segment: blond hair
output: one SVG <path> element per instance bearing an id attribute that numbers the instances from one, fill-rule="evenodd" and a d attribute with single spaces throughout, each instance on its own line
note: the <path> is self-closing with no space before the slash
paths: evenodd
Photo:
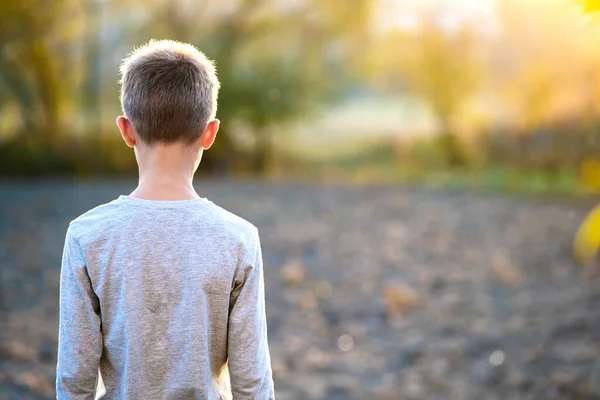
<path id="1" fill-rule="evenodd" d="M 120 96 L 123 112 L 130 121 L 143 142 L 147 144 L 183 142 L 189 145 L 197 140 L 204 130 L 210 120 L 214 119 L 217 107 L 217 97 L 220 84 L 216 75 L 216 70 L 213 62 L 194 46 L 170 40 L 151 40 L 146 44 L 134 50 L 120 65 L 121 81 L 121 91 Z"/>

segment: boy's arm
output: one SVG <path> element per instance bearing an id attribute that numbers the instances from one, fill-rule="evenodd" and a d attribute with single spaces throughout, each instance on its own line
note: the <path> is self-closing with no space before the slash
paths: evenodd
<path id="1" fill-rule="evenodd" d="M 263 267 L 260 241 L 256 232 L 253 246 L 249 248 L 247 260 L 240 266 L 231 296 L 228 338 L 228 361 L 233 399 L 237 400 L 252 399 L 274 399 L 274 389 L 267 337 Z"/>
<path id="2" fill-rule="evenodd" d="M 93 290 L 87 271 L 82 251 L 70 227 L 67 232 L 63 253 L 60 283 L 60 312 L 56 385 L 57 399 L 94 399 L 99 362 L 103 347 L 99 301 Z"/>

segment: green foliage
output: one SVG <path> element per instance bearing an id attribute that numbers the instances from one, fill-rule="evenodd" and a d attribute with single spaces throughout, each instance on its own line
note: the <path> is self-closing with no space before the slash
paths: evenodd
<path id="1" fill-rule="evenodd" d="M 129 148 L 123 144 L 120 138 L 108 136 L 103 139 L 97 137 L 92 140 L 71 140 L 63 139 L 42 145 L 34 139 L 30 140 L 12 140 L 4 143 L 0 148 L 0 176 L 7 177 L 19 176 L 28 177 L 55 176 L 59 175 L 66 176 L 121 175 L 133 175 L 137 169 L 137 165 L 133 154 Z"/>
<path id="2" fill-rule="evenodd" d="M 6 143 L 0 148 L 0 176 L 25 176 L 32 177 L 46 175 L 49 170 L 55 173 L 69 175 L 73 174 L 76 170 L 76 162 L 72 159 L 73 155 L 34 144 L 29 144 L 12 142 Z"/>
<path id="3" fill-rule="evenodd" d="M 128 50 L 154 37 L 175 39 L 195 44 L 216 61 L 222 88 L 220 95 L 218 117 L 223 121 L 217 144 L 206 154 L 206 164 L 231 168 L 267 170 L 272 156 L 273 127 L 293 120 L 311 110 L 338 90 L 345 75 L 339 73 L 353 64 L 350 45 L 363 35 L 368 24 L 371 4 L 368 0 L 354 0 L 351 9 L 340 10 L 337 1 L 304 0 L 285 7 L 273 0 L 237 0 L 193 2 L 159 0 L 145 1 L 59 0 L 51 2 L 40 0 L 0 3 L 0 43 L 3 47 L 0 57 L 0 88 L 8 94 L 0 97 L 0 107 L 9 104 L 19 111 L 19 128 L 13 133 L 19 144 L 23 136 L 28 136 L 28 148 L 35 146 L 52 149 L 65 138 L 82 137 L 94 144 L 93 135 L 102 135 L 104 119 L 114 117 L 117 110 L 116 76 L 117 64 L 114 49 Z M 247 150 L 238 142 L 235 129 L 241 125 L 253 135 L 254 146 Z M 19 168 L 16 159 L 11 162 L 10 172 Z M 248 164 L 240 160 L 256 160 Z"/>
<path id="4" fill-rule="evenodd" d="M 59 136 L 61 131 L 61 109 L 69 102 L 65 99 L 72 99 L 73 76 L 67 72 L 74 59 L 69 47 L 75 44 L 75 40 L 80 31 L 70 19 L 70 15 L 77 14 L 79 9 L 77 2 L 70 0 L 51 2 L 39 0 L 14 1 L 0 2 L 0 46 L 4 49 L 0 53 L 0 86 L 6 94 L 0 98 L 0 107 L 8 102 L 17 103 L 25 134 L 32 135 L 43 130 L 45 135 Z"/>

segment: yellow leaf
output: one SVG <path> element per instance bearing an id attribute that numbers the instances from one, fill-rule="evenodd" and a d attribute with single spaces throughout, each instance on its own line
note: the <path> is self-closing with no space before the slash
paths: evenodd
<path id="1" fill-rule="evenodd" d="M 594 158 L 589 158 L 584 160 L 581 164 L 579 168 L 579 175 L 578 173 L 579 182 L 583 189 L 587 192 L 595 192 L 600 191 L 600 159 Z"/>
<path id="2" fill-rule="evenodd" d="M 600 11 L 600 0 L 581 0 L 582 4 L 583 4 L 584 12 L 589 13 Z"/>
<path id="3" fill-rule="evenodd" d="M 581 225 L 576 235 L 574 243 L 574 255 L 578 261 L 585 264 L 591 262 L 596 255 L 600 246 L 600 205 L 598 205 L 590 212 Z"/>

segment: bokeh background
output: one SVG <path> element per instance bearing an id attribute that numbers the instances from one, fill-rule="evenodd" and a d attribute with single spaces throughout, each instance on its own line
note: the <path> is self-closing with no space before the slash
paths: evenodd
<path id="1" fill-rule="evenodd" d="M 580 266 L 573 261 L 572 244 L 577 227 L 597 200 L 600 183 L 600 21 L 594 0 L 559 0 L 0 0 L 0 399 L 48 399 L 54 397 L 60 256 L 68 222 L 87 210 L 136 188 L 134 153 L 122 143 L 114 121 L 119 112 L 117 66 L 130 50 L 154 37 L 191 42 L 216 61 L 221 84 L 218 115 L 223 123 L 215 146 L 206 153 L 195 183 L 198 193 L 258 225 L 263 243 L 269 332 L 277 399 L 599 399 L 600 395 L 600 277 L 596 265 Z"/>

